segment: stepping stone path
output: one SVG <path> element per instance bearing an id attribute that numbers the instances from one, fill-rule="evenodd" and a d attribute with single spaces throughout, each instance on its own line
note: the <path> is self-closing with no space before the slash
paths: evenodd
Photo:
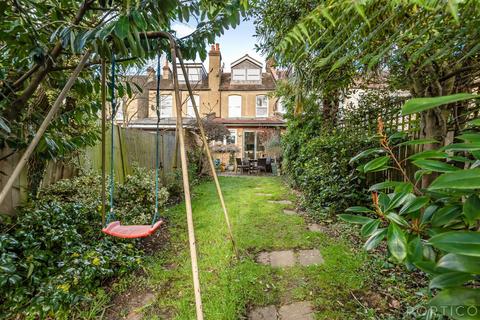
<path id="1" fill-rule="evenodd" d="M 257 308 L 251 311 L 248 318 L 250 320 L 314 320 L 314 314 L 313 310 L 312 303 L 307 301 L 301 301 L 282 306 L 277 309 L 274 305 L 263 307 Z"/>
<path id="2" fill-rule="evenodd" d="M 289 209 L 285 209 L 283 210 L 284 214 L 289 215 L 298 215 L 298 212 L 294 210 Z"/>
<path id="3" fill-rule="evenodd" d="M 292 201 L 288 200 L 270 200 L 267 202 L 271 203 L 280 204 L 286 205 L 290 205 L 293 204 Z"/>
<path id="4" fill-rule="evenodd" d="M 317 249 L 313 249 L 311 250 L 300 250 L 296 252 L 292 250 L 288 250 L 267 252 L 261 252 L 257 258 L 257 262 L 261 264 L 268 265 L 275 267 L 291 267 L 297 264 L 297 263 L 303 266 L 317 265 L 322 264 L 324 260 L 319 250 Z"/>
<path id="5" fill-rule="evenodd" d="M 322 232 L 324 231 L 324 227 L 322 225 L 318 224 L 309 224 L 307 227 L 309 231 L 316 232 Z"/>

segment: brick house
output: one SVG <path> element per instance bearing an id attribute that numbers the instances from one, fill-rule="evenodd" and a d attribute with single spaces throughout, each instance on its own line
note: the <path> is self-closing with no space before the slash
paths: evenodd
<path id="1" fill-rule="evenodd" d="M 187 63 L 186 66 L 196 102 L 202 117 L 210 114 L 214 116 L 214 121 L 224 124 L 230 130 L 230 136 L 225 139 L 224 143 L 237 145 L 239 151 L 235 157 L 250 158 L 257 158 L 265 156 L 265 152 L 261 135 L 267 131 L 282 130 L 286 125 L 282 117 L 283 109 L 279 100 L 271 94 L 275 91 L 279 73 L 268 62 L 264 73 L 262 63 L 246 55 L 231 63 L 231 73 L 223 72 L 222 59 L 219 44 L 213 45 L 208 55 L 209 63 L 208 72 L 202 63 Z M 122 107 L 123 112 L 116 117 L 121 121 L 128 119 L 125 126 L 147 130 L 154 130 L 157 120 L 155 111 L 156 93 L 156 81 L 155 70 L 150 68 L 147 75 L 131 77 L 130 81 L 144 88 L 134 99 L 128 102 L 128 108 Z M 175 129 L 176 113 L 171 66 L 167 64 L 163 66 L 160 84 L 161 98 L 161 127 Z M 190 101 L 182 72 L 178 65 L 179 81 L 183 106 L 183 113 L 184 123 L 188 123 L 194 116 L 193 107 Z M 226 163 L 225 155 L 215 155 Z"/>

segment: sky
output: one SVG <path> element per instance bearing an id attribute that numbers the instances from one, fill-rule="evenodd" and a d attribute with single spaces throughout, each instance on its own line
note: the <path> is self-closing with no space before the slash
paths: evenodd
<path id="1" fill-rule="evenodd" d="M 230 64 L 234 61 L 246 54 L 250 55 L 253 58 L 261 62 L 265 69 L 265 58 L 255 51 L 256 38 L 254 36 L 255 32 L 255 28 L 252 21 L 243 21 L 234 29 L 230 29 L 225 31 L 224 35 L 217 37 L 216 42 L 220 44 L 220 49 L 222 57 L 222 60 L 225 66 L 225 71 L 230 71 Z M 191 33 L 195 29 L 187 24 L 179 23 L 174 23 L 173 28 L 177 33 L 177 37 L 182 37 Z M 208 58 L 204 63 L 205 67 L 208 71 Z"/>

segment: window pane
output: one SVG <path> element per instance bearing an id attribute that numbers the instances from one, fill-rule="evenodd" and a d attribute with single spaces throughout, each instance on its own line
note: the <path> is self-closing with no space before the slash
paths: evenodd
<path id="1" fill-rule="evenodd" d="M 247 69 L 247 80 L 253 81 L 257 81 L 260 80 L 260 69 Z"/>
<path id="2" fill-rule="evenodd" d="M 160 108 L 160 116 L 163 117 L 172 117 L 173 115 L 173 107 L 172 109 L 173 104 L 172 95 L 161 95 Z"/>
<path id="3" fill-rule="evenodd" d="M 268 116 L 268 97 L 265 95 L 258 95 L 256 98 L 256 116 L 259 117 L 264 117 Z"/>
<path id="4" fill-rule="evenodd" d="M 235 130 L 228 130 L 230 131 L 230 135 L 226 136 L 226 144 L 236 144 L 236 139 L 237 131 Z"/>
<path id="5" fill-rule="evenodd" d="M 232 72 L 232 76 L 234 81 L 241 81 L 246 79 L 246 69 L 233 69 Z"/>
<path id="6" fill-rule="evenodd" d="M 190 98 L 188 98 L 187 103 L 187 112 L 186 116 L 189 117 L 195 117 L 195 114 L 192 102 Z M 200 104 L 199 95 L 194 95 L 195 105 L 196 103 L 197 108 L 199 108 Z"/>
<path id="7" fill-rule="evenodd" d="M 229 96 L 228 101 L 228 116 L 231 117 L 241 117 L 241 96 L 231 95 L 233 96 Z"/>

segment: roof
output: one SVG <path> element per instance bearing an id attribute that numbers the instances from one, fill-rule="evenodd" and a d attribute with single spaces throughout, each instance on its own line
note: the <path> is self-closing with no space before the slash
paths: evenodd
<path id="1" fill-rule="evenodd" d="M 231 73 L 224 73 L 221 75 L 220 88 L 221 91 L 274 91 L 276 87 L 275 85 L 275 81 L 273 77 L 270 73 L 262 73 L 262 83 L 231 83 Z"/>
<path id="2" fill-rule="evenodd" d="M 245 54 L 245 55 L 235 61 L 231 63 L 231 67 L 233 67 L 237 65 L 246 60 L 247 60 L 261 68 L 263 67 L 262 63 L 257 60 L 254 59 L 247 54 Z"/>

